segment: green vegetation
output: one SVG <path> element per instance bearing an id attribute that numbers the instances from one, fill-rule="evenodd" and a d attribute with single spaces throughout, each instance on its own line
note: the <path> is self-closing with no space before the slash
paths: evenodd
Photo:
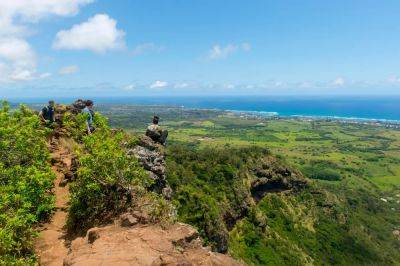
<path id="1" fill-rule="evenodd" d="M 191 116 L 162 117 L 163 125 L 170 131 L 168 157 L 169 181 L 175 191 L 175 201 L 180 219 L 196 226 L 207 241 L 216 247 L 221 244 L 222 235 L 229 234 L 228 252 L 252 265 L 287 265 L 318 264 L 361 265 L 365 264 L 386 265 L 396 265 L 400 263 L 399 249 L 400 245 L 392 231 L 400 228 L 400 135 L 400 131 L 361 124 L 343 124 L 333 121 L 274 120 L 253 117 L 239 117 L 228 113 L 220 112 L 207 117 Z M 226 213 L 238 214 L 238 202 L 247 202 L 243 196 L 248 188 L 248 171 L 255 162 L 247 159 L 255 156 L 241 150 L 247 147 L 267 148 L 277 157 L 284 159 L 286 163 L 302 171 L 310 180 L 310 187 L 298 194 L 268 194 L 239 219 L 233 227 L 227 226 Z M 128 129 L 135 132 L 143 132 L 142 124 L 135 126 L 134 120 L 129 120 Z M 129 110 L 125 109 L 125 116 L 129 118 Z M 124 120 L 120 119 L 118 123 L 124 127 Z M 115 114 L 109 113 L 111 123 Z"/>
<path id="2" fill-rule="evenodd" d="M 253 173 L 252 169 L 257 169 L 261 163 L 259 159 L 269 153 L 257 147 L 247 148 L 224 148 L 212 149 L 206 148 L 196 151 L 182 145 L 170 147 L 168 164 L 169 170 L 168 177 L 175 193 L 175 201 L 180 219 L 197 227 L 204 238 L 216 249 L 222 251 L 226 249 L 234 256 L 244 260 L 251 265 L 301 265 L 309 263 L 318 264 L 375 264 L 394 265 L 400 258 L 396 252 L 399 242 L 391 235 L 392 227 L 397 224 L 391 209 L 386 207 L 384 202 L 374 200 L 378 195 L 371 195 L 361 189 L 354 190 L 325 186 L 311 182 L 308 188 L 302 190 L 298 193 L 269 193 L 256 205 L 252 199 L 249 189 Z"/>
<path id="3" fill-rule="evenodd" d="M 46 145 L 46 138 L 49 133 L 40 126 L 39 120 L 35 114 L 23 106 L 11 114 L 7 103 L 3 103 L 0 113 L 0 265 L 21 265 L 34 264 L 35 258 L 32 251 L 33 239 L 35 235 L 33 228 L 35 224 L 48 218 L 53 208 L 53 198 L 51 193 L 54 177 L 49 164 L 49 154 Z"/>
<path id="4" fill-rule="evenodd" d="M 85 134 L 85 116 L 64 113 L 63 130 L 75 141 L 74 147 L 78 162 L 77 178 L 71 185 L 71 199 L 67 225 L 71 231 L 81 233 L 90 227 L 105 223 L 129 208 L 144 208 L 153 221 L 169 222 L 175 218 L 175 206 L 180 220 L 195 225 L 203 237 L 214 249 L 227 252 L 251 265 L 302 265 L 306 264 L 367 265 L 398 265 L 400 242 L 392 232 L 400 229 L 400 131 L 358 124 L 341 124 L 329 121 L 272 120 L 255 117 L 240 117 L 224 112 L 155 107 L 104 106 L 104 110 L 111 120 L 111 125 L 123 127 L 132 132 L 142 132 L 153 114 L 161 112 L 162 123 L 170 132 L 167 152 L 168 180 L 174 191 L 172 204 L 148 190 L 152 183 L 136 160 L 125 152 L 137 144 L 136 138 L 119 130 L 111 130 L 104 116 L 96 114 L 96 132 L 90 135 Z M 54 177 L 50 168 L 46 139 L 50 132 L 41 126 L 36 115 L 24 107 L 11 113 L 6 103 L 0 111 L 0 264 L 35 264 L 35 258 L 32 252 L 33 226 L 49 217 L 53 207 L 51 192 Z M 267 177 L 272 180 L 288 169 L 297 168 L 308 178 L 308 186 L 288 192 L 272 188 L 260 199 L 253 195 L 253 181 Z M 277 168 L 271 168 L 272 162 L 277 164 Z"/>
<path id="5" fill-rule="evenodd" d="M 84 134 L 85 117 L 81 115 L 76 116 L 66 113 L 64 117 L 64 125 L 79 145 L 77 151 L 79 166 L 76 181 L 71 185 L 70 205 L 67 224 L 69 229 L 78 233 L 84 232 L 91 227 L 109 222 L 119 214 L 130 208 L 142 206 L 147 206 L 149 215 L 158 221 L 165 222 L 172 219 L 174 211 L 173 206 L 159 196 L 146 190 L 153 183 L 136 159 L 128 156 L 125 148 L 132 148 L 136 143 L 135 137 L 129 136 L 122 131 L 112 131 L 109 127 L 106 119 L 98 113 L 95 117 L 96 131 L 89 135 Z"/>
<path id="6" fill-rule="evenodd" d="M 259 156 L 261 156 L 266 152 L 258 148 L 227 149 L 206 149 L 199 151 L 194 151 L 182 145 L 180 146 L 174 146 L 169 149 L 168 166 L 168 180 L 174 192 L 176 204 L 179 208 L 178 213 L 182 221 L 196 225 L 204 239 L 217 250 L 222 251 L 227 251 L 228 231 L 229 223 L 233 223 L 247 212 L 251 204 L 250 194 L 248 185 L 245 184 L 243 179 L 247 172 L 249 164 Z"/>

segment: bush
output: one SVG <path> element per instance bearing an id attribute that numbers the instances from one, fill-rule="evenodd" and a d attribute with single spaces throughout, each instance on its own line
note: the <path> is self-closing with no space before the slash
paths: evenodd
<path id="1" fill-rule="evenodd" d="M 46 145 L 46 141 L 49 131 L 41 127 L 39 120 L 35 114 L 23 106 L 18 110 L 11 114 L 7 103 L 3 103 L 0 112 L 0 227 L 0 264 L 10 265 L 15 264 L 33 264 L 35 260 L 32 250 L 32 243 L 35 233 L 32 227 L 39 221 L 47 218 L 52 210 L 54 201 L 51 190 L 55 176 L 52 172 L 48 161 L 49 155 Z"/>
<path id="2" fill-rule="evenodd" d="M 127 155 L 125 148 L 134 146 L 137 141 L 135 137 L 128 136 L 122 131 L 113 131 L 109 129 L 106 119 L 97 113 L 95 117 L 96 131 L 92 134 L 86 135 L 83 125 L 85 121 L 80 114 L 76 119 L 68 118 L 71 122 L 67 125 L 72 128 L 73 135 L 77 141 L 81 141 L 82 149 L 77 151 L 79 163 L 77 180 L 70 187 L 71 194 L 67 225 L 70 230 L 84 232 L 91 227 L 109 222 L 117 215 L 132 207 L 138 206 L 140 202 L 152 207 L 148 214 L 155 216 L 159 220 L 172 218 L 174 212 L 172 205 L 165 201 L 159 196 L 147 191 L 152 182 L 148 175 L 140 165 L 136 158 L 132 158 Z"/>
<path id="3" fill-rule="evenodd" d="M 340 174 L 333 170 L 328 168 L 328 169 L 323 168 L 314 166 L 306 166 L 308 167 L 304 167 L 302 172 L 308 177 L 312 179 L 326 180 L 331 181 L 337 181 L 341 180 L 341 178 Z"/>

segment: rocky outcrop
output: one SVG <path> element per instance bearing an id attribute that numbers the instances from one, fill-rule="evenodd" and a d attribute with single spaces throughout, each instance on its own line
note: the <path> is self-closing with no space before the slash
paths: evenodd
<path id="1" fill-rule="evenodd" d="M 138 223 L 139 219 L 133 215 L 128 213 L 121 216 L 121 219 L 116 221 L 115 224 L 100 228 L 93 228 L 88 231 L 86 236 L 75 240 L 71 244 L 70 251 L 64 262 L 64 266 L 95 265 L 225 265 L 244 265 L 243 263 L 236 261 L 229 256 L 213 252 L 202 246 L 202 241 L 199 237 L 197 230 L 187 224 L 177 223 L 164 228 L 158 225 L 153 225 Z"/>
<path id="2" fill-rule="evenodd" d="M 168 184 L 167 185 L 166 174 L 165 149 L 162 145 L 154 141 L 150 138 L 146 136 L 140 136 L 138 145 L 132 149 L 128 150 L 128 155 L 132 156 L 139 160 L 144 169 L 147 171 L 149 176 L 154 182 L 150 189 L 162 195 L 169 200 L 172 196 L 172 190 Z"/>
<path id="3" fill-rule="evenodd" d="M 84 109 L 86 105 L 86 101 L 81 99 L 79 99 L 77 100 L 66 108 L 69 111 L 73 114 L 77 115 L 78 114 Z"/>
<path id="4" fill-rule="evenodd" d="M 261 167 L 254 169 L 253 172 L 256 177 L 251 183 L 251 187 L 250 189 L 253 199 L 257 202 L 261 200 L 266 194 L 270 193 L 274 193 L 286 191 L 294 191 L 299 190 L 303 188 L 307 185 L 306 180 L 299 171 L 281 165 L 275 158 L 269 156 L 264 159 Z"/>

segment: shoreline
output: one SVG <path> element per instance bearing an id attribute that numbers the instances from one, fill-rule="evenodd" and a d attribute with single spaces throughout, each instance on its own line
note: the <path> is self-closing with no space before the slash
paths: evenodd
<path id="1" fill-rule="evenodd" d="M 331 115 L 307 115 L 301 114 L 285 115 L 281 115 L 277 112 L 271 111 L 260 111 L 238 110 L 227 110 L 219 109 L 197 108 L 189 108 L 187 109 L 202 110 L 216 110 L 224 112 L 233 113 L 237 115 L 242 114 L 258 116 L 264 118 L 271 118 L 300 119 L 324 120 L 344 120 L 348 121 L 369 122 L 375 122 L 400 124 L 400 119 L 398 120 L 394 119 L 376 118 L 352 117 L 350 117 Z"/>
<path id="2" fill-rule="evenodd" d="M 155 104 L 119 103 L 99 103 L 99 106 L 105 105 L 124 106 L 156 107 L 165 107 L 189 110 L 193 110 L 216 111 L 223 112 L 227 114 L 232 114 L 236 116 L 241 116 L 254 117 L 266 119 L 291 119 L 308 121 L 311 120 L 320 121 L 322 120 L 329 121 L 327 120 L 334 121 L 345 123 L 353 123 L 375 125 L 390 125 L 396 128 L 400 128 L 400 119 L 373 118 L 359 117 L 350 116 L 324 115 L 290 114 L 292 115 L 282 115 L 277 112 L 271 111 L 256 111 L 248 110 L 226 109 L 217 108 L 187 107 L 183 105 L 165 104 Z M 25 103 L 29 106 L 33 107 L 37 107 L 38 103 Z M 18 104 L 14 102 L 11 102 L 12 105 L 16 105 L 17 107 Z"/>
<path id="3" fill-rule="evenodd" d="M 229 110 L 219 110 L 228 113 L 227 114 L 231 114 L 242 117 L 252 117 L 264 119 L 286 119 L 306 121 L 332 121 L 340 123 L 354 124 L 358 124 L 374 126 L 378 126 L 390 128 L 395 129 L 400 129 L 400 120 L 369 118 L 352 117 L 332 116 L 306 115 L 281 115 L 277 112 L 255 111 Z M 204 109 L 207 110 L 217 110 L 219 109 Z"/>

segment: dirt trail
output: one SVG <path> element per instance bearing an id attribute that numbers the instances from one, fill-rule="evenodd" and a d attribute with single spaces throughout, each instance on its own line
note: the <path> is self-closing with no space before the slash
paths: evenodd
<path id="1" fill-rule="evenodd" d="M 40 234 L 35 243 L 35 248 L 39 261 L 40 265 L 52 265 L 56 266 L 63 265 L 63 259 L 67 256 L 68 250 L 66 246 L 65 233 L 65 229 L 67 214 L 67 209 L 69 197 L 69 188 L 68 184 L 64 186 L 59 185 L 62 180 L 63 180 L 65 171 L 70 170 L 72 156 L 62 143 L 62 141 L 58 140 L 53 142 L 49 145 L 49 149 L 51 152 L 53 165 L 52 169 L 56 175 L 56 178 L 54 182 L 54 194 L 56 198 L 55 203 L 55 212 L 50 221 L 39 228 Z"/>

